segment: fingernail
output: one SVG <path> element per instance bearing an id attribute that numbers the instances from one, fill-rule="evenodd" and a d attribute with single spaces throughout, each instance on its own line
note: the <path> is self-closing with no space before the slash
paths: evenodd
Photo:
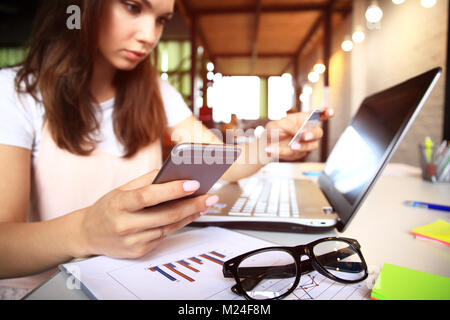
<path id="1" fill-rule="evenodd" d="M 305 134 L 304 137 L 305 140 L 312 140 L 314 137 L 315 136 L 311 133 L 309 132 Z"/>
<path id="2" fill-rule="evenodd" d="M 294 143 L 291 145 L 291 149 L 294 150 L 301 150 L 302 146 L 302 145 L 298 143 Z"/>
<path id="3" fill-rule="evenodd" d="M 198 190 L 200 187 L 200 183 L 197 181 L 188 181 L 183 184 L 183 188 L 185 192 L 192 192 Z"/>
<path id="4" fill-rule="evenodd" d="M 211 196 L 213 197 L 209 197 L 206 201 L 206 205 L 207 207 L 211 207 L 218 203 L 219 199 L 219 197 L 217 196 Z"/>

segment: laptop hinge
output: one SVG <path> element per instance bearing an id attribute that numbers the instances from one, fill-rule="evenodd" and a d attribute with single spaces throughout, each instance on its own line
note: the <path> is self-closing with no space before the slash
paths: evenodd
<path id="1" fill-rule="evenodd" d="M 335 213 L 335 211 L 333 207 L 325 206 L 327 207 L 322 207 L 322 211 L 326 214 L 330 214 Z"/>

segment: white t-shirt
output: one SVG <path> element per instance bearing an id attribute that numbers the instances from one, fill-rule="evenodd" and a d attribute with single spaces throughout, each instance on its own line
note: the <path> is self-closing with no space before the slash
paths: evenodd
<path id="1" fill-rule="evenodd" d="M 31 95 L 18 95 L 15 89 L 14 81 L 18 67 L 10 68 L 0 70 L 0 144 L 25 148 L 32 151 L 32 160 L 34 164 L 39 147 L 44 115 L 45 111 L 43 105 L 35 101 Z M 117 140 L 113 128 L 112 114 L 113 114 L 114 99 L 101 103 L 101 111 L 98 117 L 100 124 L 100 133 L 94 137 L 101 142 L 96 146 L 104 151 L 114 155 L 120 156 L 124 156 L 124 148 Z M 173 127 L 186 119 L 192 115 L 191 110 L 186 105 L 179 92 L 166 81 L 160 80 L 160 89 L 169 127 Z"/>

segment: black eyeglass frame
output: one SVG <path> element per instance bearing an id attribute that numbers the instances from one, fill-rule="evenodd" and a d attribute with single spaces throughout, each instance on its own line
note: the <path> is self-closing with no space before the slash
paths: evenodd
<path id="1" fill-rule="evenodd" d="M 320 239 L 304 245 L 294 246 L 284 246 L 270 247 L 258 249 L 248 252 L 233 258 L 225 262 L 223 266 L 223 274 L 225 278 L 234 278 L 236 282 L 236 286 L 233 287 L 233 291 L 237 294 L 243 296 L 248 300 L 258 300 L 249 296 L 246 291 L 242 286 L 240 278 L 238 276 L 238 268 L 242 261 L 251 256 L 261 253 L 271 251 L 284 251 L 290 254 L 294 259 L 296 267 L 296 278 L 291 289 L 278 297 L 265 299 L 268 300 L 277 300 L 282 299 L 295 291 L 299 284 L 301 275 L 309 273 L 315 270 L 324 276 L 340 283 L 347 284 L 351 284 L 360 282 L 364 280 L 368 277 L 368 270 L 367 265 L 360 249 L 361 247 L 358 241 L 350 238 L 336 237 L 329 237 Z M 321 264 L 314 253 L 313 248 L 318 244 L 330 241 L 339 241 L 347 243 L 358 255 L 361 260 L 361 268 L 364 269 L 364 275 L 361 279 L 353 280 L 347 280 L 339 278 L 328 271 Z M 301 257 L 306 255 L 309 259 L 301 261 Z"/>

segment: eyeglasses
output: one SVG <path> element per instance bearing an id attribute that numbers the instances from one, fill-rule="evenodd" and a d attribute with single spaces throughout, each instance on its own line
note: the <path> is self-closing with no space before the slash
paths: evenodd
<path id="1" fill-rule="evenodd" d="M 349 284 L 360 282 L 367 278 L 368 274 L 366 263 L 360 249 L 360 244 L 354 239 L 330 237 L 312 242 L 308 244 L 292 247 L 271 247 L 255 250 L 236 257 L 225 262 L 223 268 L 223 275 L 227 278 L 232 278 L 236 279 L 236 285 L 231 288 L 233 292 L 244 297 L 249 300 L 268 300 L 281 299 L 292 293 L 299 284 L 301 275 L 309 273 L 315 270 L 324 276 L 340 283 Z M 307 256 L 307 260 L 302 260 L 302 256 Z"/>

